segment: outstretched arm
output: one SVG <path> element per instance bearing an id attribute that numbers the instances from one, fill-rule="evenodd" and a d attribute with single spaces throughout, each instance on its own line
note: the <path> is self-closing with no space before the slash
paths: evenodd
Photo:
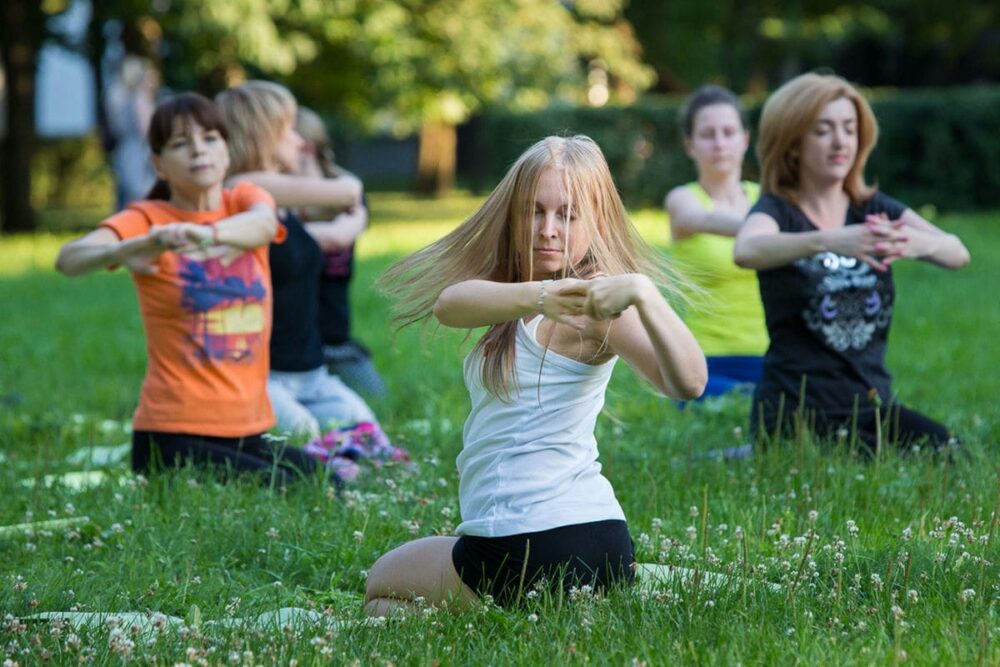
<path id="1" fill-rule="evenodd" d="M 214 223 L 214 232 L 209 226 L 201 225 L 195 225 L 200 230 L 200 237 L 193 239 L 196 245 L 202 245 L 210 242 L 228 245 L 243 249 L 251 249 L 267 245 L 271 242 L 278 230 L 278 221 L 274 210 L 267 205 L 261 203 L 254 205 L 244 212 L 225 218 Z M 204 237 L 206 233 L 211 235 L 207 241 Z"/>
<path id="2" fill-rule="evenodd" d="M 731 237 L 736 235 L 744 221 L 742 212 L 717 207 L 709 212 L 688 187 L 681 186 L 672 190 L 667 196 L 664 203 L 669 219 L 672 238 L 678 240 L 700 233 L 705 233 Z"/>
<path id="3" fill-rule="evenodd" d="M 643 377 L 664 394 L 673 398 L 688 400 L 696 398 L 703 393 L 708 377 L 707 366 L 704 354 L 694 337 L 680 318 L 663 297 L 652 280 L 642 274 L 629 274 L 592 280 L 584 310 L 587 315 L 598 320 L 617 318 L 610 326 L 608 333 L 608 345 Z"/>
<path id="4" fill-rule="evenodd" d="M 361 234 L 367 226 L 368 218 L 367 210 L 364 206 L 358 205 L 328 221 L 309 222 L 305 224 L 306 230 L 314 239 L 324 252 L 338 251 L 349 247 Z"/>
<path id="5" fill-rule="evenodd" d="M 99 269 L 122 265 L 137 273 L 155 273 L 155 260 L 165 251 L 185 252 L 215 244 L 222 244 L 245 249 L 267 245 L 274 237 L 278 224 L 273 210 L 265 204 L 256 204 L 246 211 L 223 219 L 211 225 L 182 222 L 154 226 L 145 234 L 121 240 L 111 228 L 101 227 L 63 246 L 56 259 L 55 269 L 69 276 L 79 276 Z"/>
<path id="6" fill-rule="evenodd" d="M 345 210 L 361 203 L 362 187 L 361 182 L 354 176 L 345 174 L 335 178 L 314 177 L 291 175 L 265 171 L 240 173 L 229 178 L 227 182 L 231 185 L 244 181 L 251 182 L 266 190 L 273 196 L 278 207 L 292 208 L 310 206 L 328 207 Z"/>
<path id="7" fill-rule="evenodd" d="M 170 240 L 165 232 L 146 234 L 121 241 L 110 228 L 101 227 L 76 240 L 69 242 L 61 248 L 56 260 L 55 269 L 68 276 L 79 276 L 101 269 L 119 265 L 127 265 L 131 270 L 142 273 L 151 273 L 155 271 L 152 263 L 161 254 L 170 248 L 168 244 Z"/>
<path id="8" fill-rule="evenodd" d="M 905 232 L 884 222 L 847 225 L 839 228 L 796 233 L 780 231 L 778 224 L 770 215 L 758 212 L 750 215 L 737 235 L 734 250 L 734 262 L 741 267 L 759 270 L 775 268 L 821 252 L 833 252 L 843 256 L 855 257 L 878 271 L 887 271 L 887 259 L 894 251 L 895 244 L 905 241 Z"/>
<path id="9" fill-rule="evenodd" d="M 543 284 L 539 281 L 516 283 L 507 283 L 482 280 L 468 280 L 451 285 L 442 291 L 434 305 L 434 316 L 445 326 L 460 328 L 473 328 L 511 321 L 540 312 L 548 318 L 580 329 L 584 327 L 583 307 L 587 292 L 588 281 L 568 278 Z"/>

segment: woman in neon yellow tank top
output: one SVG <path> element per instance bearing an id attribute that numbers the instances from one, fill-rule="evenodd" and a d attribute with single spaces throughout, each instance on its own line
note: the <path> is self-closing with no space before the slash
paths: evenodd
<path id="1" fill-rule="evenodd" d="M 720 395 L 735 389 L 748 393 L 760 378 L 762 358 L 768 342 L 755 272 L 737 267 L 733 261 L 734 238 L 748 211 L 759 197 L 758 183 L 741 180 L 743 158 L 749 144 L 749 135 L 740 101 L 731 91 L 709 84 L 698 89 L 684 102 L 679 115 L 685 150 L 697 166 L 698 180 L 675 188 L 668 193 L 665 204 L 670 223 L 673 255 L 689 270 L 692 278 L 705 290 L 705 297 L 689 310 L 686 321 L 708 357 L 709 381 L 703 396 Z"/>

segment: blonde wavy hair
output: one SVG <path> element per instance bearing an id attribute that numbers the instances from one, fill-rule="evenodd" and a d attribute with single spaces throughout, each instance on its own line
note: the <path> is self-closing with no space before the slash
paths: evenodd
<path id="1" fill-rule="evenodd" d="M 802 139 L 813 127 L 824 107 L 831 102 L 842 98 L 851 101 L 856 110 L 858 146 L 855 160 L 844 181 L 844 189 L 854 204 L 862 204 L 873 196 L 876 190 L 864 181 L 864 168 L 878 138 L 878 125 L 871 108 L 855 87 L 840 76 L 809 73 L 791 79 L 774 92 L 765 102 L 759 125 L 756 151 L 761 168 L 761 192 L 774 194 L 794 202 L 798 201 L 800 170 L 799 152 Z"/>
<path id="2" fill-rule="evenodd" d="M 296 99 L 287 88 L 276 83 L 259 80 L 252 80 L 216 94 L 215 100 L 229 131 L 230 175 L 277 168 L 276 150 L 282 134 L 288 124 L 295 122 L 297 107 Z"/>
<path id="3" fill-rule="evenodd" d="M 511 283 L 533 280 L 533 221 L 539 181 L 545 169 L 560 170 L 572 211 L 567 213 L 567 219 L 574 214 L 590 240 L 589 249 L 577 265 L 564 265 L 558 277 L 592 278 L 599 275 L 646 274 L 671 296 L 685 298 L 678 286 L 686 284 L 666 263 L 662 255 L 645 243 L 629 219 L 601 149 L 588 136 L 548 137 L 526 149 L 477 211 L 444 238 L 391 266 L 377 282 L 395 300 L 394 319 L 401 327 L 429 320 L 438 296 L 446 287 L 465 280 L 480 279 Z M 513 377 L 516 321 L 492 325 L 475 346 L 483 355 L 482 382 L 497 397 L 508 398 Z"/>

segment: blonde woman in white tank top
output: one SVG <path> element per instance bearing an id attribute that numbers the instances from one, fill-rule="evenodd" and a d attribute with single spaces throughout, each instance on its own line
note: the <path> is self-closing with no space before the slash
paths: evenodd
<path id="1" fill-rule="evenodd" d="M 418 596 L 429 604 L 463 607 L 486 593 L 505 605 L 542 578 L 562 588 L 585 583 L 599 588 L 631 581 L 634 555 L 621 507 L 608 480 L 601 475 L 594 429 L 614 363 L 620 357 L 663 394 L 686 401 L 701 394 L 707 378 L 705 358 L 692 335 L 661 294 L 661 288 L 677 294 L 677 279 L 638 235 L 628 219 L 600 149 L 588 137 L 546 137 L 524 153 L 478 211 L 448 236 L 390 268 L 381 282 L 397 301 L 397 319 L 405 324 L 435 317 L 444 326 L 464 328 L 490 327 L 465 361 L 465 379 L 473 406 L 464 428 L 464 448 L 458 458 L 462 520 L 455 537 L 428 537 L 407 543 L 382 556 L 369 571 L 365 603 L 370 616 L 409 610 Z"/>

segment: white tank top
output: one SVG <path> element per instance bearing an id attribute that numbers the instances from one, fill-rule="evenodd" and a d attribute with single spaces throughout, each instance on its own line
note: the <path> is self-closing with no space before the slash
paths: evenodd
<path id="1" fill-rule="evenodd" d="M 481 380 L 481 354 L 469 354 L 464 361 L 464 378 L 473 405 L 463 431 L 464 448 L 457 458 L 462 523 L 457 527 L 458 534 L 494 537 L 546 530 L 567 525 L 613 519 L 624 520 L 624 514 L 608 480 L 601 475 L 594 428 L 617 357 L 599 365 L 588 365 L 547 350 L 536 341 L 536 333 L 542 318 L 538 316 L 527 325 L 518 320 L 515 350 L 516 389 L 510 402 L 501 401 L 484 389 Z"/>

